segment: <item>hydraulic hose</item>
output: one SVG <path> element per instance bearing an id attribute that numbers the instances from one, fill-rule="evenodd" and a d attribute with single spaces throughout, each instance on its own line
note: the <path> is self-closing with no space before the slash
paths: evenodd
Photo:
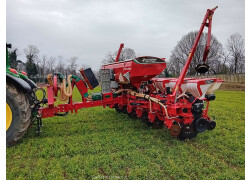
<path id="1" fill-rule="evenodd" d="M 59 97 L 61 101 L 65 101 L 69 98 L 68 97 L 72 96 L 72 90 L 71 81 L 72 75 L 69 75 L 67 79 L 68 87 L 66 87 L 66 81 L 65 77 L 60 85 L 60 95 Z"/>
<path id="2" fill-rule="evenodd" d="M 48 82 L 51 87 L 53 85 L 53 81 L 52 80 L 53 74 L 48 74 L 47 77 Z"/>
<path id="3" fill-rule="evenodd" d="M 150 101 L 150 105 L 151 105 L 151 101 L 152 101 L 158 104 L 164 109 L 166 117 L 169 118 L 168 112 L 167 109 L 163 103 L 161 103 L 159 99 L 151 97 L 150 96 L 145 94 L 139 93 L 136 92 L 131 90 L 132 89 L 122 89 L 115 92 L 118 94 L 122 92 L 127 91 L 128 94 L 138 97 L 148 99 Z M 151 111 L 151 108 L 150 109 Z"/>
<path id="4" fill-rule="evenodd" d="M 165 110 L 165 114 L 168 119 L 169 117 L 167 109 L 163 103 L 161 103 L 159 99 L 151 97 L 148 95 L 140 93 L 138 93 L 134 91 L 132 91 L 128 92 L 128 93 L 134 96 L 144 98 L 150 100 L 148 101 L 152 101 L 158 104 Z"/>
<path id="5" fill-rule="evenodd" d="M 68 97 L 72 96 L 72 88 L 71 81 L 72 75 L 69 75 L 67 78 L 67 86 L 66 83 L 66 79 L 61 76 L 63 78 L 62 82 L 59 86 L 60 90 L 60 95 L 59 97 L 61 101 L 65 101 L 69 98 Z M 53 86 L 53 79 L 52 81 L 53 74 L 48 74 L 47 77 L 48 82 L 50 86 Z"/>

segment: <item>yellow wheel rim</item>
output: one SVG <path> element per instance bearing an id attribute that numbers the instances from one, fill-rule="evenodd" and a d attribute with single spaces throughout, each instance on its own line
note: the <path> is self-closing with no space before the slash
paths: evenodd
<path id="1" fill-rule="evenodd" d="M 10 107 L 6 102 L 6 131 L 7 131 L 11 124 L 12 120 L 12 112 Z"/>

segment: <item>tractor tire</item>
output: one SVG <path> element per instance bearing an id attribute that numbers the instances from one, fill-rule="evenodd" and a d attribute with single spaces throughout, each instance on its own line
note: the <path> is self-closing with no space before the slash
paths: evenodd
<path id="1" fill-rule="evenodd" d="M 6 86 L 6 146 L 9 147 L 15 144 L 23 137 L 27 130 L 30 124 L 31 114 L 31 109 L 28 98 L 20 91 L 17 88 L 12 85 L 7 83 Z"/>

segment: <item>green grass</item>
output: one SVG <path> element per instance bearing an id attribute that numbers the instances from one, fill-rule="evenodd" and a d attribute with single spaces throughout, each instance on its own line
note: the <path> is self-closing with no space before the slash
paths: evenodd
<path id="1" fill-rule="evenodd" d="M 65 117 L 56 117 L 44 119 L 43 122 L 42 132 L 40 136 L 36 135 L 35 131 L 35 127 L 31 128 L 27 134 L 18 145 L 7 149 L 7 158 L 6 167 L 7 179 L 127 179 L 229 179 L 245 179 L 245 167 L 245 92 L 235 91 L 216 91 L 217 96 L 215 101 L 211 102 L 210 111 L 210 116 L 216 116 L 217 126 L 213 131 L 207 131 L 198 135 L 196 138 L 183 142 L 171 137 L 167 129 L 154 130 L 138 120 L 131 120 L 124 114 L 118 114 L 114 109 L 98 107 L 79 110 L 78 114 L 71 114 Z M 81 100 L 78 93 L 76 99 Z"/>

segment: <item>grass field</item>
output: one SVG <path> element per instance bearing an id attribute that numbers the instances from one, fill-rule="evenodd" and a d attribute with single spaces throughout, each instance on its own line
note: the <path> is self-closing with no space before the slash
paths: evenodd
<path id="1" fill-rule="evenodd" d="M 190 140 L 182 141 L 172 138 L 166 129 L 155 130 L 138 120 L 132 120 L 128 118 L 126 114 L 119 114 L 113 109 L 98 107 L 80 110 L 77 114 L 71 114 L 66 117 L 58 117 L 48 118 L 43 120 L 44 127 L 40 136 L 35 135 L 35 127 L 31 128 L 28 133 L 18 145 L 7 149 L 7 158 L 6 167 L 7 179 L 99 179 L 206 179 L 245 179 L 245 91 L 216 91 L 216 101 L 211 103 L 210 112 L 210 116 L 216 116 L 217 126 L 213 131 L 207 131 Z M 80 99 L 79 94 L 75 99 Z"/>

